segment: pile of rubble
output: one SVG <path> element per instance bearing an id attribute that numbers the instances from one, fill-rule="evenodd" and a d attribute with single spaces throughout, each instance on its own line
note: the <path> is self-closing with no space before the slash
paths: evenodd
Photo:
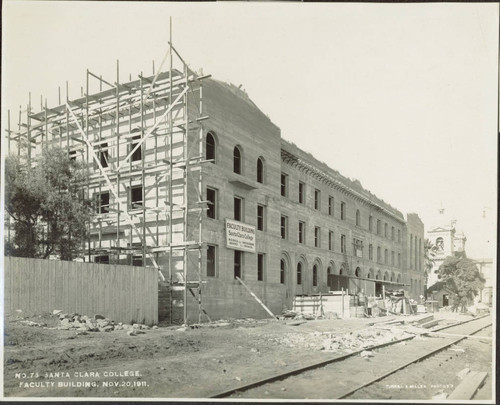
<path id="1" fill-rule="evenodd" d="M 126 330 L 128 335 L 132 336 L 147 333 L 144 331 L 152 328 L 143 324 L 132 324 L 134 325 L 119 323 L 115 323 L 114 321 L 97 314 L 92 318 L 85 315 L 80 315 L 75 313 L 69 314 L 63 313 L 62 311 L 54 310 L 53 315 L 58 317 L 60 321 L 60 326 L 56 327 L 56 329 L 63 330 L 76 330 L 83 333 L 90 332 L 108 332 L 116 330 Z M 154 330 L 158 326 L 153 326 Z"/>
<path id="2" fill-rule="evenodd" d="M 314 314 L 306 313 L 290 310 L 284 310 L 281 316 L 278 317 L 279 320 L 293 319 L 294 320 L 309 320 L 322 319 L 325 317 L 324 316 L 318 313 L 319 314 Z"/>
<path id="3" fill-rule="evenodd" d="M 332 332 L 314 332 L 309 334 L 293 333 L 289 333 L 279 337 L 270 338 L 269 341 L 286 347 L 295 348 L 302 348 L 332 352 L 339 352 L 350 353 L 364 349 L 373 346 L 405 338 L 413 335 L 405 331 L 395 327 L 388 330 L 380 330 L 374 327 L 339 335 Z"/>

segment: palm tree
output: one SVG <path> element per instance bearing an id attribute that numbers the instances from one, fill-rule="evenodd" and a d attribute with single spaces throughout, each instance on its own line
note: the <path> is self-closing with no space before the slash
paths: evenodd
<path id="1" fill-rule="evenodd" d="M 424 265 L 425 277 L 425 284 L 427 288 L 428 276 L 428 275 L 431 271 L 434 265 L 435 261 L 435 253 L 437 249 L 437 248 L 430 240 L 426 238 L 424 241 L 424 259 L 425 267 Z"/>

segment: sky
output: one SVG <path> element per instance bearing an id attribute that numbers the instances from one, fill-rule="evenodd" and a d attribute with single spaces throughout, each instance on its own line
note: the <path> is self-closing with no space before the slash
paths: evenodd
<path id="1" fill-rule="evenodd" d="M 467 255 L 475 258 L 496 256 L 499 5 L 494 3 L 371 4 L 312 4 L 273 2 L 259 3 L 219 3 L 51 2 L 3 1 L 2 17 L 2 131 L 7 127 L 6 110 L 11 109 L 11 123 L 16 122 L 20 105 L 25 110 L 30 92 L 35 110 L 39 111 L 41 94 L 49 107 L 58 104 L 58 86 L 64 101 L 67 80 L 70 98 L 79 97 L 87 69 L 110 82 L 116 81 L 116 60 L 120 61 L 120 81 L 152 73 L 152 60 L 158 69 L 168 47 L 170 17 L 172 21 L 172 42 L 191 68 L 242 87 L 259 107 L 281 130 L 282 136 L 349 178 L 358 179 L 364 187 L 404 213 L 418 213 L 427 229 L 456 220 L 456 229 L 465 233 Z M 442 206 L 445 214 L 437 214 Z"/>

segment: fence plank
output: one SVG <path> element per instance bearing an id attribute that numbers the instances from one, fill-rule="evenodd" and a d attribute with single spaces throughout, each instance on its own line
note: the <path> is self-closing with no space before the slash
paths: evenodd
<path id="1" fill-rule="evenodd" d="M 39 314 L 57 309 L 69 313 L 75 312 L 90 316 L 99 313 L 118 322 L 130 323 L 137 322 L 157 323 L 158 313 L 158 279 L 155 269 L 123 265 L 108 265 L 10 257 L 5 257 L 5 282 L 5 313 L 15 313 L 15 309 L 21 309 L 27 314 Z"/>

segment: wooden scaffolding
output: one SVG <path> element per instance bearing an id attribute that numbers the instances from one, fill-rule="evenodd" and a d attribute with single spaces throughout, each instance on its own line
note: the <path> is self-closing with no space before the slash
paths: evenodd
<path id="1" fill-rule="evenodd" d="M 203 249 L 202 234 L 202 216 L 207 207 L 202 187 L 202 164 L 209 161 L 204 158 L 204 132 L 203 123 L 208 117 L 203 115 L 203 79 L 211 76 L 192 71 L 173 45 L 171 27 L 167 51 L 158 70 L 148 77 L 140 73 L 137 78 L 121 83 L 119 61 L 116 62 L 116 81 L 110 82 L 87 70 L 85 91 L 77 99 L 69 99 L 66 81 L 66 100 L 62 102 L 59 88 L 59 106 L 48 108 L 46 99 L 39 111 L 35 112 L 30 95 L 26 109 L 19 109 L 17 129 L 12 128 L 9 110 L 8 114 L 7 143 L 8 153 L 16 153 L 31 165 L 44 148 L 57 146 L 66 149 L 70 159 L 82 160 L 88 179 L 84 192 L 87 198 L 93 201 L 94 214 L 88 230 L 88 239 L 84 245 L 85 260 L 152 267 L 158 268 L 159 278 L 172 288 L 183 289 L 184 323 L 188 323 L 188 291 L 197 299 L 199 322 L 204 311 L 201 300 L 201 274 Z M 11 238 L 11 224 L 7 221 L 7 238 Z M 99 90 L 91 95 L 90 86 L 97 85 Z"/>

